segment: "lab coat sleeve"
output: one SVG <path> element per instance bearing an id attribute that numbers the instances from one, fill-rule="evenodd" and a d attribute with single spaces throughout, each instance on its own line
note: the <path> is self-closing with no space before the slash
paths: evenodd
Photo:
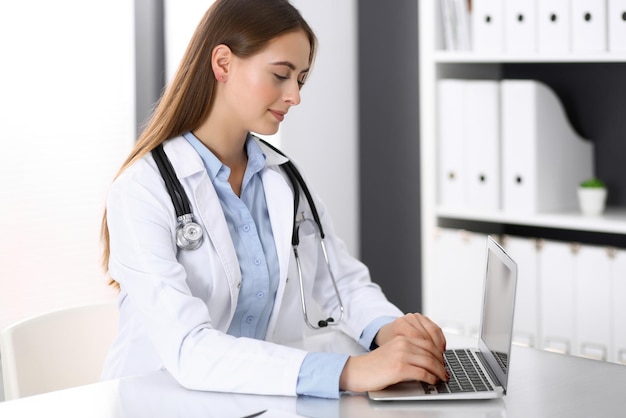
<path id="1" fill-rule="evenodd" d="M 215 327 L 216 319 L 211 317 L 205 301 L 193 295 L 186 281 L 186 270 L 176 259 L 177 248 L 174 241 L 175 217 L 171 201 L 155 172 L 156 168 L 142 160 L 122 174 L 110 188 L 107 203 L 107 217 L 110 236 L 110 255 L 109 269 L 111 277 L 118 282 L 132 305 L 133 311 L 126 318 L 139 324 L 137 333 L 127 341 L 134 345 L 133 337 L 148 340 L 165 367 L 181 385 L 189 389 L 294 396 L 300 367 L 306 355 L 305 351 L 268 342 L 245 338 L 235 338 Z M 213 259 L 204 266 L 210 271 L 217 272 L 219 262 L 214 252 L 206 251 Z M 127 363 L 144 361 L 140 353 L 135 352 L 126 359 Z M 211 292 L 217 292 L 221 282 L 215 278 Z M 225 304 L 223 310 L 228 311 L 228 302 L 215 302 Z M 203 245 L 210 245 L 205 238 Z"/>

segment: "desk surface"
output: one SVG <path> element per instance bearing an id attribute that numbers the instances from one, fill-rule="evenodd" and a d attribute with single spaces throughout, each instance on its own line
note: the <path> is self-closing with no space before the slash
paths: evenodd
<path id="1" fill-rule="evenodd" d="M 269 410 L 261 418 L 311 417 L 316 418 L 354 417 L 358 418 L 379 417 L 461 417 L 465 418 L 482 417 L 569 417 L 626 417 L 626 366 L 561 355 L 522 347 L 514 347 L 511 359 L 511 370 L 508 394 L 504 399 L 484 401 L 470 401 L 372 402 L 363 394 L 347 394 L 336 400 L 300 397 L 279 397 L 190 391 L 182 388 L 164 371 L 142 376 L 94 384 L 0 403 L 0 417 L 23 418 L 41 417 L 90 418 L 176 418 L 240 418 L 261 410 Z"/>

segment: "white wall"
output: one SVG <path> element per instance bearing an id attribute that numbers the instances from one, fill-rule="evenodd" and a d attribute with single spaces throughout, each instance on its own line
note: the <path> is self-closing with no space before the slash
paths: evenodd
<path id="1" fill-rule="evenodd" d="M 169 81 L 173 76 L 184 53 L 188 43 L 197 25 L 207 10 L 214 2 L 214 0 L 187 0 L 182 2 L 178 0 L 164 0 L 164 19 L 165 55 L 166 79 Z"/>
<path id="2" fill-rule="evenodd" d="M 100 263 L 99 227 L 107 188 L 135 138 L 134 83 L 134 20 L 133 3 L 126 0 L 110 0 L 106 2 L 86 2 L 82 0 L 22 0 L 0 2 L 0 142 L 3 148 L 0 157 L 0 328 L 32 314 L 69 305 L 112 298 L 115 294 L 107 285 Z"/>
<path id="3" fill-rule="evenodd" d="M 320 44 L 317 58 L 312 72 L 302 92 L 302 103 L 290 111 L 278 134 L 272 140 L 297 162 L 308 180 L 308 184 L 324 201 L 334 221 L 337 231 L 353 254 L 358 255 L 359 250 L 358 183 L 358 142 L 357 53 L 356 0 L 292 0 L 292 4 L 297 7 L 316 33 Z M 166 66 L 169 79 L 175 70 L 196 25 L 213 0 L 191 0 L 185 1 L 165 0 L 166 48 Z"/>

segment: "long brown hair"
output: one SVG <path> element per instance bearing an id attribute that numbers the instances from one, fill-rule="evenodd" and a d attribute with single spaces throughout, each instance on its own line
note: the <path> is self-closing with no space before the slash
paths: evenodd
<path id="1" fill-rule="evenodd" d="M 286 0 L 216 0 L 207 11 L 196 29 L 190 41 L 173 79 L 162 95 L 151 116 L 129 155 L 116 175 L 116 178 L 127 168 L 161 143 L 196 128 L 207 118 L 212 109 L 216 82 L 211 63 L 212 50 L 218 45 L 223 44 L 228 46 L 236 56 L 243 58 L 251 56 L 262 50 L 275 37 L 291 32 L 302 30 L 308 37 L 311 49 L 309 60 L 309 65 L 314 60 L 317 41 L 314 33 L 298 11 Z M 107 273 L 110 254 L 110 241 L 105 208 L 102 221 L 101 236 L 103 247 L 102 262 Z M 112 278 L 110 284 L 118 286 Z"/>

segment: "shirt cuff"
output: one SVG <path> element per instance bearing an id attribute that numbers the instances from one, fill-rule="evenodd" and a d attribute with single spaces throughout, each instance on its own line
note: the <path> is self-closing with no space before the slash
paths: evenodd
<path id="1" fill-rule="evenodd" d="M 371 322 L 366 326 L 361 335 L 359 339 L 359 344 L 367 350 L 371 351 L 379 347 L 374 341 L 374 339 L 380 329 L 385 325 L 394 321 L 397 317 L 388 316 L 384 316 L 376 319 Z"/>
<path id="2" fill-rule="evenodd" d="M 298 395 L 303 395 L 327 398 L 339 398 L 340 393 L 339 388 L 339 384 L 340 376 L 347 361 L 349 356 L 346 354 L 342 354 L 326 352 L 309 352 L 305 357 L 300 369 L 296 390 Z"/>

